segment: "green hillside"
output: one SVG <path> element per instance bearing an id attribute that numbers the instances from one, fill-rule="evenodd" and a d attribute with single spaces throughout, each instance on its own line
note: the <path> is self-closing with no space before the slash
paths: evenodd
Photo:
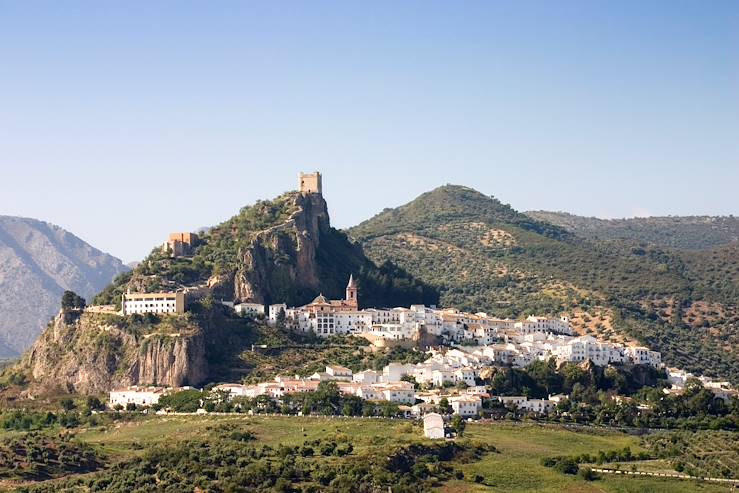
<path id="1" fill-rule="evenodd" d="M 172 258 L 158 247 L 131 272 L 120 276 L 95 299 L 96 304 L 116 303 L 125 290 L 151 292 L 209 285 L 217 298 L 268 303 L 282 302 L 296 306 L 309 302 L 320 292 L 330 297 L 342 297 L 350 273 L 358 279 L 363 305 L 368 306 L 420 303 L 434 304 L 439 300 L 435 290 L 414 279 L 389 261 L 376 265 L 365 256 L 360 245 L 351 242 L 343 232 L 331 227 L 325 201 L 317 195 L 307 197 L 295 192 L 288 192 L 272 200 L 264 200 L 245 207 L 236 215 L 204 233 L 191 256 Z"/>
<path id="2" fill-rule="evenodd" d="M 684 216 L 653 217 L 618 219 L 603 219 L 579 216 L 561 212 L 539 211 L 530 211 L 525 214 L 535 219 L 557 225 L 579 236 L 595 240 L 629 240 L 658 246 L 683 250 L 708 250 L 739 241 L 739 218 L 732 216 Z"/>
<path id="3" fill-rule="evenodd" d="M 674 450 L 673 437 L 695 444 L 714 437 L 703 433 L 662 434 L 645 440 L 616 431 L 590 429 L 578 430 L 534 423 L 468 423 L 462 436 L 454 441 L 432 441 L 422 438 L 422 424 L 408 420 L 282 416 L 130 416 L 122 414 L 100 417 L 95 427 L 80 428 L 51 426 L 41 431 L 22 432 L 0 430 L 1 442 L 17 445 L 0 456 L 0 488 L 28 492 L 146 492 L 150 491 L 279 492 L 447 492 L 613 492 L 727 492 L 731 485 L 673 478 L 619 474 L 584 475 L 589 467 L 616 467 L 602 459 L 630 456 L 618 465 L 624 472 L 640 471 L 676 474 L 676 467 L 695 474 L 729 477 L 714 458 L 697 461 Z M 553 458 L 577 458 L 582 474 L 566 473 L 547 465 Z M 721 461 L 736 464 L 737 451 L 722 450 Z M 62 446 L 66 453 L 61 461 L 55 460 Z M 723 443 L 730 443 L 728 433 Z M 32 447 L 33 454 L 23 454 Z"/>
<path id="4" fill-rule="evenodd" d="M 626 337 L 635 338 L 661 351 L 666 362 L 699 372 L 738 379 L 739 365 L 736 299 L 737 279 L 726 279 L 723 257 L 731 254 L 678 253 L 653 246 L 641 246 L 626 242 L 598 242 L 578 237 L 560 227 L 536 220 L 470 188 L 448 185 L 434 190 L 397 209 L 387 210 L 349 230 L 350 235 L 362 243 L 369 257 L 378 262 L 390 261 L 440 290 L 442 305 L 484 311 L 500 316 L 565 312 L 576 317 L 582 331 L 596 331 L 616 340 Z"/>

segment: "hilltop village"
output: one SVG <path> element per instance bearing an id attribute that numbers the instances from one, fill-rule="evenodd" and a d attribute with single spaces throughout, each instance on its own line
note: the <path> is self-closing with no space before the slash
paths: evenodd
<path id="1" fill-rule="evenodd" d="M 256 319 L 283 330 L 315 335 L 322 338 L 337 336 L 361 337 L 377 348 L 419 348 L 427 351 L 428 359 L 418 364 L 389 363 L 382 371 L 366 370 L 356 373 L 342 366 L 328 365 L 324 371 L 306 377 L 275 375 L 274 380 L 251 385 L 232 382 L 215 387 L 231 397 L 243 396 L 253 398 L 263 396 L 278 401 L 287 394 L 315 391 L 322 382 L 335 382 L 341 393 L 372 401 L 387 401 L 403 406 L 408 414 L 421 415 L 435 410 L 442 399 L 446 400 L 454 413 L 466 417 L 479 416 L 486 398 L 527 412 L 550 413 L 567 395 L 551 395 L 546 399 L 530 399 L 525 396 L 493 396 L 480 384 L 481 376 L 495 367 L 525 368 L 537 361 L 556 360 L 557 364 L 642 365 L 663 369 L 660 353 L 639 345 L 627 345 L 603 341 L 592 336 L 575 334 L 567 317 L 554 318 L 530 316 L 522 320 L 498 319 L 483 312 L 473 313 L 422 305 L 390 308 L 361 307 L 360 285 L 350 275 L 343 299 L 329 299 L 319 292 L 314 300 L 303 306 L 291 307 L 284 303 L 265 305 L 248 300 L 218 300 L 235 314 Z M 172 292 L 136 293 L 129 291 L 122 295 L 119 313 L 124 316 L 150 313 L 164 316 L 185 313 L 189 303 L 200 298 L 206 290 L 196 287 Z M 132 387 L 113 390 L 110 394 L 110 407 L 150 406 L 174 389 L 158 387 Z M 188 257 L 200 241 L 195 233 L 172 233 L 162 247 L 162 252 L 173 257 Z M 299 191 L 306 195 L 322 193 L 321 173 L 299 174 Z M 737 393 L 726 383 L 703 379 L 703 383 L 719 397 L 728 399 Z M 670 392 L 680 392 L 690 375 L 672 368 L 668 373 L 673 387 Z M 116 312 L 115 305 L 87 307 L 90 312 Z"/>

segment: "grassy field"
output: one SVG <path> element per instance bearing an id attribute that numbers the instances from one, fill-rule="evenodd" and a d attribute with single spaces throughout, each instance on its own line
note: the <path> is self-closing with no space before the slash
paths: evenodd
<path id="1" fill-rule="evenodd" d="M 583 432 L 533 424 L 483 424 L 469 423 L 463 441 L 493 444 L 498 451 L 487 453 L 479 460 L 453 465 L 465 474 L 463 479 L 451 479 L 436 489 L 445 493 L 482 492 L 634 492 L 732 492 L 727 486 L 673 479 L 605 476 L 595 481 L 586 481 L 578 476 L 564 475 L 540 464 L 542 458 L 550 456 L 588 454 L 628 447 L 634 452 L 642 451 L 639 438 L 616 432 Z M 91 445 L 105 455 L 112 462 L 126 460 L 143 453 L 148 447 L 158 444 L 173 444 L 178 441 L 212 436 L 229 427 L 236 426 L 254 433 L 259 443 L 276 447 L 281 444 L 295 446 L 308 441 L 331 437 L 349 437 L 354 446 L 353 455 L 381 454 L 386 447 L 423 442 L 421 425 L 402 420 L 287 417 L 234 416 L 158 416 L 117 423 L 109 427 L 79 430 L 75 438 Z M 640 470 L 669 470 L 669 462 L 647 461 Z M 10 434 L 0 432 L 0 440 L 6 439 Z"/>

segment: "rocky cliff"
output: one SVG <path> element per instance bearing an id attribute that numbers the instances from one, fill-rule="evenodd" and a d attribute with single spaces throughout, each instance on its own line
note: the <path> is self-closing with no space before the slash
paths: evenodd
<path id="1" fill-rule="evenodd" d="M 19 365 L 32 375 L 34 384 L 31 391 L 41 393 L 56 390 L 90 393 L 106 392 L 112 388 L 136 384 L 167 385 L 171 386 L 194 385 L 201 383 L 207 377 L 207 366 L 204 334 L 199 325 L 185 317 L 172 317 L 147 323 L 138 318 L 134 322 L 118 316 L 87 313 L 60 312 L 26 354 Z"/>
<path id="2" fill-rule="evenodd" d="M 251 244 L 239 252 L 239 264 L 234 276 L 234 299 L 250 302 L 268 303 L 292 297 L 301 292 L 316 293 L 321 289 L 320 267 L 317 262 L 322 236 L 330 233 L 330 223 L 326 203 L 322 196 L 315 194 L 308 195 L 294 194 L 290 208 L 294 210 L 287 221 L 256 233 Z"/>
<path id="3" fill-rule="evenodd" d="M 365 256 L 361 246 L 349 240 L 344 233 L 331 227 L 326 203 L 321 195 L 290 192 L 269 201 L 261 201 L 243 208 L 237 215 L 203 233 L 191 256 L 174 258 L 157 248 L 130 273 L 119 277 L 94 299 L 97 304 L 115 303 L 126 290 L 139 291 L 185 290 L 198 295 L 189 297 L 188 315 L 152 317 L 104 315 L 87 312 L 78 317 L 71 313 L 58 315 L 22 360 L 20 369 L 32 376 L 33 387 L 40 391 L 54 388 L 85 393 L 107 391 L 114 387 L 134 384 L 195 385 L 218 379 L 251 340 L 253 327 L 212 299 L 257 302 L 266 304 L 282 302 L 295 306 L 307 303 L 320 293 L 333 298 L 342 296 L 350 273 L 358 280 L 360 306 L 395 306 L 416 303 L 434 304 L 438 302 L 438 293 L 391 264 L 376 265 Z"/>
<path id="4" fill-rule="evenodd" d="M 127 270 L 121 261 L 96 249 L 62 228 L 38 220 L 0 215 L 0 357 L 16 356 L 29 347 L 58 308 L 63 290 L 72 290 L 89 299 L 102 289 L 118 274 Z"/>

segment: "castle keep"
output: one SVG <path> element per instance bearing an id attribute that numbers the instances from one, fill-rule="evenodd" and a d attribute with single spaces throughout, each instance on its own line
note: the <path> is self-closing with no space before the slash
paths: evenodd
<path id="1" fill-rule="evenodd" d="M 322 180 L 321 173 L 317 171 L 313 173 L 299 173 L 299 191 L 304 194 L 322 194 Z"/>

